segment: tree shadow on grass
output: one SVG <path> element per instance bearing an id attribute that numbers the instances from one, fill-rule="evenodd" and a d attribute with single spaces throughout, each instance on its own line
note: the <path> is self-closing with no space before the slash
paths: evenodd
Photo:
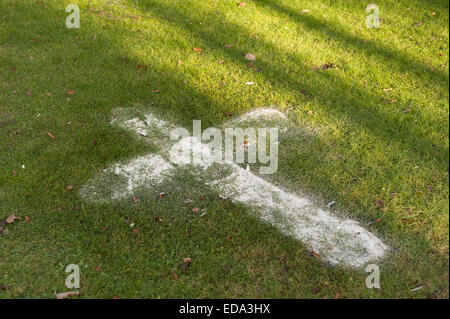
<path id="1" fill-rule="evenodd" d="M 365 130 L 382 139 L 389 141 L 405 151 L 413 154 L 425 162 L 432 162 L 441 167 L 449 162 L 445 154 L 449 151 L 444 145 L 439 144 L 429 136 L 417 131 L 414 126 L 399 120 L 398 116 L 389 109 L 373 108 L 368 109 L 367 101 L 377 101 L 381 104 L 384 99 L 382 94 L 365 89 L 354 82 L 342 78 L 331 70 L 330 72 L 311 72 L 311 68 L 302 62 L 302 57 L 280 51 L 274 44 L 261 40 L 256 40 L 244 27 L 228 22 L 224 27 L 218 17 L 209 20 L 218 21 L 214 26 L 214 30 L 227 30 L 219 33 L 196 28 L 202 21 L 192 16 L 187 17 L 178 10 L 170 6 L 149 0 L 138 4 L 145 10 L 151 9 L 153 14 L 167 21 L 182 32 L 186 32 L 204 46 L 211 52 L 216 52 L 236 62 L 243 69 L 247 69 L 247 65 L 243 57 L 245 53 L 234 47 L 224 49 L 224 44 L 228 42 L 226 36 L 231 35 L 236 39 L 247 39 L 250 44 L 256 46 L 262 45 L 276 56 L 293 62 L 297 65 L 298 73 L 310 74 L 312 79 L 299 80 L 296 75 L 287 74 L 285 65 L 278 65 L 269 60 L 258 60 L 257 64 L 260 68 L 267 81 L 280 89 L 287 89 L 293 92 L 297 92 L 303 89 L 315 96 L 323 108 L 332 116 L 345 115 L 357 130 Z M 323 86 L 314 85 L 314 78 L 318 79 L 317 84 L 325 81 L 329 85 Z M 391 53 L 396 54 L 399 59 L 403 59 L 402 54 Z M 427 120 L 419 116 L 419 122 Z M 357 41 L 350 38 L 346 41 Z M 343 34 L 339 37 L 348 37 Z M 418 63 L 417 68 L 421 68 Z"/>
<path id="2" fill-rule="evenodd" d="M 407 72 L 412 75 L 418 76 L 424 76 L 429 79 L 442 86 L 448 87 L 449 81 L 448 74 L 443 71 L 436 70 L 424 63 L 412 59 L 402 52 L 395 50 L 386 45 L 379 42 L 375 42 L 371 41 L 363 43 L 365 39 L 351 34 L 341 25 L 333 24 L 333 30 L 328 26 L 326 22 L 320 20 L 310 15 L 301 14 L 276 0 L 255 0 L 254 2 L 263 7 L 268 7 L 274 12 L 289 16 L 293 20 L 308 30 L 318 32 L 324 37 L 328 37 L 336 40 L 357 50 L 369 56 L 374 54 L 384 63 L 388 65 L 392 65 L 401 72 Z"/>

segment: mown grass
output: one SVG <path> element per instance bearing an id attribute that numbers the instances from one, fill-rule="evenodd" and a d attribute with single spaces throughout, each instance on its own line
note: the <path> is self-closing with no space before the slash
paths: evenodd
<path id="1" fill-rule="evenodd" d="M 0 298 L 53 297 L 55 292 L 65 291 L 66 266 L 73 263 L 81 266 L 81 297 L 179 297 L 408 298 L 448 298 L 448 129 L 448 3 L 444 1 L 383 1 L 380 5 L 382 21 L 381 29 L 366 29 L 366 1 L 316 1 L 248 0 L 242 8 L 233 0 L 56 1 L 2 0 L 0 10 L 0 220 L 13 213 L 30 221 L 21 220 L 7 226 L 9 233 L 0 235 L 0 287 Z M 83 203 L 77 191 L 102 168 L 121 160 L 152 152 L 152 146 L 140 142 L 127 132 L 108 125 L 111 110 L 117 107 L 151 108 L 177 123 L 190 128 L 193 119 L 201 119 L 204 127 L 221 125 L 226 119 L 224 112 L 238 114 L 266 104 L 285 109 L 294 124 L 312 135 L 280 146 L 279 171 L 271 178 L 290 189 L 308 194 L 324 205 L 334 199 L 338 210 L 365 224 L 380 217 L 382 221 L 370 226 L 371 230 L 394 248 L 390 256 L 381 262 L 381 290 L 366 289 L 364 272 L 330 267 L 311 256 L 302 244 L 284 236 L 270 226 L 259 223 L 246 208 L 220 199 L 193 176 L 180 175 L 172 182 L 138 192 L 139 204 L 130 201 L 100 206 Z M 66 6 L 74 1 L 82 10 L 81 29 L 66 29 Z M 195 200 L 195 206 L 207 209 L 207 215 L 200 219 L 184 202 L 187 197 Z M 192 263 L 183 274 L 180 266 L 184 257 L 192 257 Z M 251 66 L 243 55 L 252 52 L 258 58 Z M 335 64 L 334 69 L 316 70 L 322 63 Z M 423 285 L 424 289 L 411 293 L 409 289 Z M 130 221 L 140 230 L 133 235 Z M 373 202 L 383 200 L 383 211 Z M 158 192 L 169 194 L 160 201 Z"/>

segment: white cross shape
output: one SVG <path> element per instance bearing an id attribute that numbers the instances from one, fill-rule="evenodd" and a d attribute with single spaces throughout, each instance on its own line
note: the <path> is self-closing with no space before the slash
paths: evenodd
<path id="1" fill-rule="evenodd" d="M 389 249 L 382 241 L 355 221 L 336 217 L 333 213 L 321 208 L 309 199 L 282 189 L 236 164 L 222 164 L 219 169 L 230 172 L 226 177 L 212 177 L 208 185 L 213 188 L 222 196 L 247 205 L 254 214 L 263 221 L 272 224 L 283 233 L 300 241 L 330 264 L 356 268 L 360 268 L 371 262 L 382 258 Z M 116 163 L 91 180 L 79 192 L 86 200 L 105 203 L 130 197 L 136 188 L 162 182 L 171 176 L 176 168 L 192 169 L 192 167 L 171 163 L 169 159 L 169 149 L 174 143 L 169 138 L 171 129 L 175 127 L 169 123 L 159 119 L 151 113 L 143 113 L 140 118 L 128 109 L 115 109 L 112 124 L 134 132 L 159 146 L 162 151 L 158 154 L 149 154 L 138 157 L 124 164 Z M 182 140 L 177 143 L 191 143 L 192 147 L 204 148 L 209 146 L 191 137 Z M 253 112 L 246 114 L 241 118 L 257 118 L 258 114 L 281 113 L 270 109 L 265 112 Z M 203 162 L 196 166 L 205 171 L 210 168 L 212 162 Z M 118 183 L 118 188 L 104 183 Z M 106 179 L 101 176 L 113 176 L 113 180 Z"/>

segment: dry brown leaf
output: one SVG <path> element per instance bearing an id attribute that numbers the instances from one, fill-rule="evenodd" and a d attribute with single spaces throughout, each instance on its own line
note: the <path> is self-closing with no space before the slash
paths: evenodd
<path id="1" fill-rule="evenodd" d="M 186 269 L 191 263 L 191 258 L 183 258 L 183 263 L 181 267 L 181 272 L 184 273 L 185 273 Z"/>
<path id="2" fill-rule="evenodd" d="M 193 48 L 194 52 L 200 52 L 204 49 L 201 48 L 195 47 Z"/>
<path id="3" fill-rule="evenodd" d="M 55 136 L 50 133 L 51 132 L 47 132 L 47 134 L 50 138 L 55 139 Z"/>
<path id="4" fill-rule="evenodd" d="M 382 221 L 382 219 L 377 219 L 375 220 L 374 220 L 368 223 L 367 226 L 369 226 L 373 224 L 378 223 Z"/>
<path id="5" fill-rule="evenodd" d="M 311 255 L 316 258 L 319 259 L 322 257 L 317 253 L 313 251 L 311 251 Z"/>
<path id="6" fill-rule="evenodd" d="M 136 235 L 140 232 L 139 231 L 136 227 L 134 230 L 133 228 L 132 235 Z"/>
<path id="7" fill-rule="evenodd" d="M 168 196 L 167 195 L 165 192 L 161 192 L 158 196 L 161 201 L 164 197 Z"/>
<path id="8" fill-rule="evenodd" d="M 12 214 L 8 216 L 5 221 L 8 225 L 9 224 L 13 223 L 16 219 L 20 220 L 23 218 L 19 217 L 18 217 L 13 214 Z"/>
<path id="9" fill-rule="evenodd" d="M 384 205 L 384 201 L 382 200 L 376 200 L 374 203 L 374 205 L 378 207 L 382 207 Z"/>
<path id="10" fill-rule="evenodd" d="M 256 60 L 256 56 L 252 53 L 247 53 L 245 56 L 246 59 L 250 61 L 254 61 Z"/>
<path id="11" fill-rule="evenodd" d="M 69 89 L 68 91 L 67 89 L 67 94 L 70 95 L 74 95 L 75 93 L 75 91 Z"/>
<path id="12" fill-rule="evenodd" d="M 70 184 L 66 186 L 66 189 L 71 190 L 73 190 L 73 185 Z"/>
<path id="13" fill-rule="evenodd" d="M 200 211 L 200 208 L 198 207 L 194 208 L 192 208 L 192 212 L 196 213 Z"/>
<path id="14" fill-rule="evenodd" d="M 56 294 L 56 299 L 64 299 L 71 296 L 78 296 L 80 293 L 77 291 L 67 291 L 69 292 L 65 292 Z"/>

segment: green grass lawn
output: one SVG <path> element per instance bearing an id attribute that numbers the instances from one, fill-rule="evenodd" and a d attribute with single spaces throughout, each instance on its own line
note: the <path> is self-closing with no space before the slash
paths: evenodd
<path id="1" fill-rule="evenodd" d="M 55 292 L 67 291 L 65 266 L 77 263 L 81 269 L 81 298 L 238 298 L 449 298 L 449 278 L 449 99 L 449 6 L 446 0 L 405 1 L 399 0 L 379 1 L 382 22 L 380 30 L 365 27 L 367 1 L 329 0 L 245 0 L 245 7 L 233 0 L 0 0 L 0 221 L 12 214 L 24 218 L 6 226 L 0 241 L 0 298 L 54 298 Z M 131 133 L 110 125 L 111 111 L 117 107 L 149 109 L 184 127 L 192 127 L 192 119 L 202 119 L 202 125 L 219 127 L 230 118 L 223 113 L 240 114 L 266 104 L 285 111 L 296 126 L 309 134 L 280 146 L 278 172 L 270 178 L 290 190 L 307 194 L 325 207 L 327 202 L 336 201 L 335 209 L 365 225 L 376 219 L 382 220 L 367 227 L 393 249 L 380 263 L 381 289 L 366 289 L 364 271 L 331 267 L 313 256 L 305 246 L 254 218 L 247 208 L 219 198 L 213 191 L 189 174 L 177 176 L 173 181 L 138 191 L 139 204 L 131 199 L 112 204 L 96 205 L 84 202 L 77 191 L 98 172 L 116 162 L 152 152 L 154 147 L 135 138 Z M 78 3 L 82 12 L 80 29 L 65 28 L 67 4 Z M 192 198 L 195 206 L 207 209 L 207 215 L 201 219 L 184 200 Z M 181 265 L 185 256 L 193 260 L 183 273 Z M 255 53 L 256 61 L 250 65 L 244 54 Z M 320 67 L 326 63 L 335 66 L 325 70 Z M 425 287 L 419 291 L 409 292 L 420 285 Z M 160 191 L 168 195 L 159 200 Z"/>

